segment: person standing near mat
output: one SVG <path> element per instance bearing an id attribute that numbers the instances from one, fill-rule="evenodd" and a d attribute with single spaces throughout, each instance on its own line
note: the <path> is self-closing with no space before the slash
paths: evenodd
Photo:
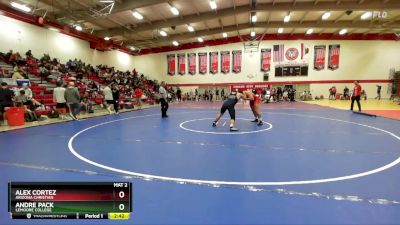
<path id="1" fill-rule="evenodd" d="M 66 103 L 69 109 L 71 118 L 74 120 L 78 120 L 77 115 L 79 114 L 80 110 L 80 97 L 78 89 L 75 86 L 74 82 L 70 82 L 69 81 L 68 86 L 64 93 L 64 97 L 66 101 Z"/>
<path id="2" fill-rule="evenodd" d="M 113 104 L 115 113 L 118 114 L 119 114 L 119 103 L 120 93 L 117 85 L 115 83 L 112 87 Z"/>
<path id="3" fill-rule="evenodd" d="M 112 91 L 110 87 L 111 83 L 110 85 L 107 85 L 103 90 L 104 97 L 105 101 L 106 108 L 110 115 L 111 113 L 112 115 L 111 107 L 113 107 L 114 103 L 113 95 Z"/>
<path id="4" fill-rule="evenodd" d="M 361 106 L 360 101 L 362 89 L 362 87 L 360 86 L 358 81 L 354 81 L 354 86 L 355 84 L 351 98 L 351 111 L 353 111 L 354 101 L 356 101 L 360 112 L 361 112 Z"/>
<path id="5" fill-rule="evenodd" d="M 239 99 L 250 100 L 241 93 L 237 92 L 231 92 L 227 97 L 227 98 L 224 102 L 220 110 L 220 113 L 218 113 L 215 119 L 212 124 L 213 127 L 216 127 L 218 122 L 225 112 L 228 110 L 230 117 L 230 131 L 238 131 L 238 128 L 235 127 L 235 119 L 236 121 L 235 112 L 235 106 L 239 100 Z"/>
<path id="6" fill-rule="evenodd" d="M 8 108 L 13 106 L 13 102 L 14 92 L 8 88 L 8 84 L 6 82 L 2 82 L 0 88 L 0 114 L 2 114 L 4 122 L 3 122 L 5 126 L 7 123 L 6 110 L 8 110 Z"/>
<path id="7" fill-rule="evenodd" d="M 179 102 L 182 102 L 182 92 L 180 88 L 178 86 L 177 89 L 176 93 L 177 97 L 177 101 Z"/>
<path id="8" fill-rule="evenodd" d="M 159 88 L 160 100 L 161 106 L 162 118 L 166 118 L 168 117 L 167 112 L 169 106 L 168 104 L 167 97 L 168 99 L 168 94 L 165 88 L 166 85 L 164 81 L 162 81 L 160 86 Z"/>
<path id="9" fill-rule="evenodd" d="M 380 100 L 381 98 L 381 90 L 382 86 L 378 85 L 377 86 L 377 96 L 374 98 Z"/>
<path id="10" fill-rule="evenodd" d="M 67 108 L 65 97 L 65 88 L 63 87 L 61 82 L 57 82 L 57 86 L 53 91 L 53 102 L 56 103 L 56 110 L 59 114 L 61 118 L 61 120 L 64 120 L 66 112 L 67 112 L 66 108 Z"/>

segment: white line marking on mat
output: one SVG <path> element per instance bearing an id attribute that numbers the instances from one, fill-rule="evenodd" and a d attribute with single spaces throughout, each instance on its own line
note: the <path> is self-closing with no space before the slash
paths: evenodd
<path id="1" fill-rule="evenodd" d="M 91 129 L 107 124 L 131 119 L 155 116 L 159 116 L 159 114 L 153 114 L 149 115 L 132 117 L 115 120 L 97 124 L 84 129 L 76 133 L 69 139 L 68 146 L 69 150 L 74 156 L 83 161 L 94 166 L 115 172 L 138 177 L 145 179 L 153 180 L 170 181 L 180 183 L 202 184 L 207 185 L 220 185 L 243 186 L 274 186 L 293 185 L 312 184 L 332 182 L 354 179 L 378 173 L 395 166 L 400 163 L 400 157 L 389 163 L 375 169 L 360 173 L 344 176 L 321 179 L 309 180 L 280 181 L 261 181 L 239 182 L 216 180 L 208 180 L 190 179 L 162 176 L 133 172 L 112 167 L 95 162 L 80 155 L 73 147 L 73 141 L 81 134 Z M 272 113 L 275 114 L 279 114 L 311 118 L 322 119 L 340 122 L 362 126 L 380 131 L 389 135 L 400 141 L 400 137 L 391 132 L 375 127 L 363 124 L 331 118 L 314 116 L 300 114 L 278 113 Z M 200 112 L 191 112 L 195 114 Z"/>

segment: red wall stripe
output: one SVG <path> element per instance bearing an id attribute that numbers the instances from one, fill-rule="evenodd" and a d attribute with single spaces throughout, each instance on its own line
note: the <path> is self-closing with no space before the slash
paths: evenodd
<path id="1" fill-rule="evenodd" d="M 181 84 L 177 83 L 175 84 L 167 84 L 170 86 L 182 86 L 180 87 L 189 86 L 223 86 L 238 85 L 255 84 L 253 85 L 268 84 L 272 85 L 289 84 L 327 84 L 348 83 L 352 83 L 356 80 L 312 80 L 310 81 L 284 81 L 262 82 L 249 82 L 227 83 L 189 83 Z M 359 80 L 360 83 L 389 83 L 393 82 L 393 80 Z"/>

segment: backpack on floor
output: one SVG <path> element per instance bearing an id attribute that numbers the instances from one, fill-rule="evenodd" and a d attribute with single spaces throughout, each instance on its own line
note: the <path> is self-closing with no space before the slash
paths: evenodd
<path id="1" fill-rule="evenodd" d="M 27 116 L 25 117 L 25 121 L 27 122 L 31 122 L 39 120 L 38 119 L 35 113 L 29 110 L 27 110 Z"/>
<path id="2" fill-rule="evenodd" d="M 55 110 L 50 111 L 47 115 L 48 117 L 49 118 L 59 118 L 59 113 Z"/>

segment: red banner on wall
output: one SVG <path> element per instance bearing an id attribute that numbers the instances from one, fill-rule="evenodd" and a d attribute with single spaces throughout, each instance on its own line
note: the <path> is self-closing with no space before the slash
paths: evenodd
<path id="1" fill-rule="evenodd" d="M 240 50 L 236 50 L 238 51 L 232 51 L 232 65 L 233 63 L 232 68 L 234 69 L 232 69 L 234 73 L 240 73 L 241 71 L 242 54 L 242 51 Z"/>
<path id="2" fill-rule="evenodd" d="M 180 75 L 184 75 L 186 71 L 186 67 L 185 54 L 178 54 L 178 72 Z"/>
<path id="3" fill-rule="evenodd" d="M 340 49 L 340 45 L 329 45 L 328 65 L 328 68 L 331 70 L 335 70 L 339 68 L 339 63 Z"/>
<path id="4" fill-rule="evenodd" d="M 210 52 L 209 55 L 210 55 L 209 59 L 210 63 L 210 73 L 212 74 L 216 74 L 218 71 L 218 52 Z"/>
<path id="5" fill-rule="evenodd" d="M 168 54 L 167 56 L 168 70 L 168 74 L 171 75 L 175 75 L 176 71 L 175 64 L 176 66 L 176 59 L 175 54 Z"/>
<path id="6" fill-rule="evenodd" d="M 199 73 L 202 74 L 206 74 L 207 72 L 207 53 L 198 53 L 199 63 Z"/>
<path id="7" fill-rule="evenodd" d="M 271 49 L 269 48 L 267 49 L 261 49 L 261 71 L 267 72 L 270 71 L 271 61 Z"/>
<path id="8" fill-rule="evenodd" d="M 228 51 L 221 51 L 221 72 L 225 74 L 230 72 L 230 52 Z"/>
<path id="9" fill-rule="evenodd" d="M 316 45 L 318 46 L 314 46 L 314 70 L 315 70 L 319 71 L 324 69 L 325 67 L 325 60 L 326 46 L 324 45 Z"/>
<path id="10" fill-rule="evenodd" d="M 188 55 L 188 66 L 189 74 L 194 75 L 196 72 L 196 54 L 194 53 L 190 53 L 186 54 Z"/>

